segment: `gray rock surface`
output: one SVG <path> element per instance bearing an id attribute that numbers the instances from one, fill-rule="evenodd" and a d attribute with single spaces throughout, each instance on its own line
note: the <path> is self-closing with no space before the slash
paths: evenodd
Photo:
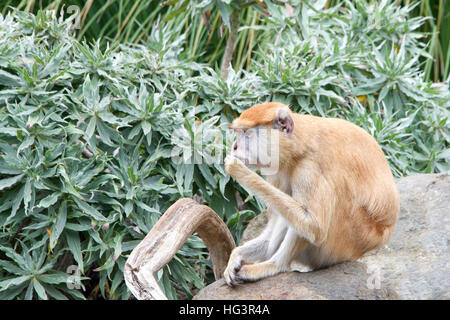
<path id="1" fill-rule="evenodd" d="M 448 254 L 450 223 L 450 177 L 448 173 L 440 174 L 415 175 L 399 179 L 397 184 L 400 195 L 400 212 L 395 231 L 388 244 L 380 249 L 370 252 L 358 260 L 307 273 L 292 272 L 281 274 L 252 283 L 247 283 L 235 288 L 229 288 L 222 279 L 215 282 L 199 292 L 193 299 L 367 299 L 450 299 L 450 263 Z M 243 241 L 253 238 L 262 230 L 266 220 L 265 215 L 260 215 L 249 224 L 243 237 Z"/>

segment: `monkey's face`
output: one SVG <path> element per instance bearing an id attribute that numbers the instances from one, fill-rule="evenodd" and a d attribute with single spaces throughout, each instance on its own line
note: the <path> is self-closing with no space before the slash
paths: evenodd
<path id="1" fill-rule="evenodd" d="M 241 160 L 244 164 L 248 166 L 261 168 L 261 173 L 265 175 L 278 174 L 279 163 L 287 163 L 287 159 L 291 156 L 290 152 L 293 139 L 294 122 L 289 109 L 285 106 L 276 103 L 267 105 L 257 105 L 250 108 L 243 112 L 240 117 L 235 119 L 230 126 L 237 133 L 237 138 L 231 150 L 231 155 Z"/>
<path id="2" fill-rule="evenodd" d="M 234 128 L 237 137 L 232 147 L 231 154 L 242 161 L 247 166 L 263 168 L 273 167 L 274 165 L 278 166 L 278 160 L 279 152 L 278 154 L 279 139 L 278 130 L 273 130 L 267 126 L 258 126 L 249 128 L 243 127 Z"/>

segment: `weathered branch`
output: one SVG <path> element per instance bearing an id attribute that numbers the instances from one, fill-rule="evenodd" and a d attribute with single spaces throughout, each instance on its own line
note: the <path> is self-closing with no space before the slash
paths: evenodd
<path id="1" fill-rule="evenodd" d="M 191 234 L 196 231 L 208 248 L 216 279 L 221 279 L 231 252 L 235 245 L 233 238 L 225 224 L 212 209 L 204 205 L 199 204 L 191 199 L 185 198 L 177 201 L 167 210 L 142 241 L 131 253 L 125 264 L 124 275 L 127 286 L 138 300 L 167 299 L 154 277 L 157 272 L 169 262 Z"/>

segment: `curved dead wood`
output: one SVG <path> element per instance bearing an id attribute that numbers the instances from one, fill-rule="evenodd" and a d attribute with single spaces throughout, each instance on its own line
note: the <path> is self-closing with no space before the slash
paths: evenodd
<path id="1" fill-rule="evenodd" d="M 154 277 L 157 272 L 169 262 L 191 234 L 196 231 L 208 248 L 216 279 L 221 278 L 226 267 L 231 251 L 236 246 L 231 234 L 225 224 L 215 212 L 207 206 L 199 204 L 192 199 L 184 198 L 174 203 L 164 214 L 145 237 L 131 253 L 124 266 L 124 276 L 127 286 L 136 298 L 140 300 L 167 299 Z"/>

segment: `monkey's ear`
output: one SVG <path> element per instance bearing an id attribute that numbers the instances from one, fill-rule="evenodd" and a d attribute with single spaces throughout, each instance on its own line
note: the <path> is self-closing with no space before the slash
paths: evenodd
<path id="1" fill-rule="evenodd" d="M 276 116 L 272 123 L 272 127 L 281 131 L 285 133 L 289 136 L 291 135 L 294 129 L 294 122 L 287 108 L 281 108 L 276 111 Z"/>

